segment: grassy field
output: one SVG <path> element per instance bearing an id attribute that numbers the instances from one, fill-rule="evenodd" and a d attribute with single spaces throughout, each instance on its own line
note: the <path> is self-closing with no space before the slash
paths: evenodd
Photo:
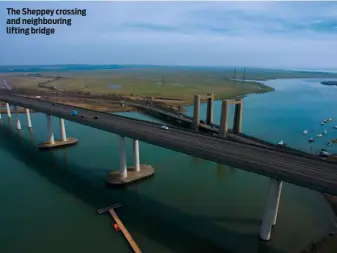
<path id="1" fill-rule="evenodd" d="M 254 82 L 233 81 L 234 73 L 234 69 L 208 68 L 176 67 L 132 67 L 128 68 L 99 70 L 52 72 L 24 73 L 6 73 L 0 74 L 0 78 L 5 79 L 11 85 L 16 88 L 24 88 L 38 90 L 49 90 L 55 88 L 66 91 L 74 91 L 83 93 L 108 94 L 132 96 L 147 96 L 178 99 L 186 101 L 190 101 L 194 94 L 206 95 L 209 93 L 215 94 L 216 99 L 231 98 L 252 93 L 261 93 L 272 91 L 270 87 Z M 316 73 L 285 71 L 267 70 L 247 69 L 245 75 L 245 80 L 262 80 L 276 78 L 317 77 L 322 77 L 322 73 Z M 240 79 L 243 75 L 243 69 L 237 69 L 236 79 Z M 330 74 L 331 77 L 337 76 Z"/>

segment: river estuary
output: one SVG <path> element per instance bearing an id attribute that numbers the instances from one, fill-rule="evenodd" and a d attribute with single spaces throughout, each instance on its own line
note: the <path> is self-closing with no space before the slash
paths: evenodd
<path id="1" fill-rule="evenodd" d="M 277 223 L 272 232 L 272 241 L 266 242 L 259 241 L 259 232 L 268 185 L 268 178 L 140 142 L 140 153 L 141 163 L 150 164 L 156 169 L 156 175 L 152 178 L 124 189 L 109 189 L 104 184 L 105 175 L 111 170 L 119 168 L 117 136 L 89 127 L 66 121 L 67 136 L 79 138 L 78 146 L 46 152 L 38 151 L 37 144 L 47 139 L 47 121 L 45 115 L 32 112 L 33 131 L 28 131 L 24 114 L 20 115 L 23 130 L 19 135 L 15 127 L 15 120 L 8 121 L 7 116 L 3 114 L 0 123 L 0 228 L 0 252 L 12 253 L 31 252 L 39 253 L 66 252 L 111 252 L 126 253 L 131 252 L 121 234 L 115 232 L 109 215 L 96 215 L 96 209 L 119 202 L 124 206 L 116 211 L 143 251 L 149 253 L 197 252 L 280 253 L 297 252 L 310 243 L 328 234 L 333 225 L 334 216 L 330 206 L 321 194 L 295 185 L 284 184 Z M 307 151 L 318 152 L 329 140 L 337 138 L 337 130 L 332 129 L 337 123 L 337 88 L 320 85 L 320 79 L 283 79 L 264 82 L 275 88 L 274 92 L 250 95 L 244 99 L 243 132 L 273 142 L 282 140 L 291 146 Z M 327 129 L 328 134 L 309 146 L 307 138 Z M 148 116 L 133 112 L 119 114 L 122 115 L 161 122 Z M 132 145 L 128 139 L 127 152 L 127 162 L 132 164 Z M 216 101 L 214 117 L 217 124 L 220 116 L 220 101 Z M 329 123 L 322 127 L 319 122 L 330 117 L 336 117 L 336 122 Z M 59 138 L 59 123 L 54 117 L 54 135 Z M 201 105 L 202 118 L 205 118 L 206 107 Z M 337 145 L 327 148 L 332 152 L 337 152 Z M 305 128 L 309 131 L 308 137 L 301 134 Z M 193 107 L 187 107 L 188 114 L 192 115 Z"/>

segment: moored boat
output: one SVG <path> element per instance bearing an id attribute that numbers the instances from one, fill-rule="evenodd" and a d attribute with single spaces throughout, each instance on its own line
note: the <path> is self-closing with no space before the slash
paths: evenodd
<path id="1" fill-rule="evenodd" d="M 309 131 L 305 130 L 303 132 L 304 135 L 308 134 L 308 132 Z"/>

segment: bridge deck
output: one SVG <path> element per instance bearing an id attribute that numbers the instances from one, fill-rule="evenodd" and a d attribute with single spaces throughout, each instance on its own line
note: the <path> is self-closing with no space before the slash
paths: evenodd
<path id="1" fill-rule="evenodd" d="M 111 114 L 76 108 L 80 115 L 86 115 L 86 119 L 78 116 L 72 116 L 71 113 L 74 107 L 60 104 L 54 105 L 50 102 L 6 94 L 0 94 L 0 101 L 2 101 L 49 114 L 82 124 L 117 134 L 190 155 L 219 163 L 228 165 L 262 175 L 302 186 L 319 191 L 337 195 L 337 164 L 313 157 L 309 157 L 302 155 L 288 153 L 281 150 L 263 147 L 235 141 L 226 138 L 195 132 L 191 130 L 175 127 L 171 127 L 167 130 L 161 129 L 159 124 L 133 119 Z M 96 115 L 99 119 L 93 119 Z"/>

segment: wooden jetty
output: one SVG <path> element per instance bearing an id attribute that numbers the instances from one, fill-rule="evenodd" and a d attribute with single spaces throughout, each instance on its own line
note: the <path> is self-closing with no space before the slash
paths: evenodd
<path id="1" fill-rule="evenodd" d="M 119 203 L 118 203 L 110 206 L 104 207 L 106 208 L 99 209 L 97 210 L 98 214 L 104 213 L 105 212 L 109 210 L 109 209 L 113 209 L 118 208 L 123 206 Z"/>
<path id="2" fill-rule="evenodd" d="M 114 210 L 114 209 L 123 206 L 119 203 L 111 206 L 110 206 L 97 210 L 97 211 L 99 214 L 109 211 L 110 215 L 112 216 L 114 220 L 117 224 L 119 228 L 122 232 L 124 236 L 135 253 L 141 253 L 141 251 L 140 249 L 122 222 L 119 218 L 117 214 Z"/>

